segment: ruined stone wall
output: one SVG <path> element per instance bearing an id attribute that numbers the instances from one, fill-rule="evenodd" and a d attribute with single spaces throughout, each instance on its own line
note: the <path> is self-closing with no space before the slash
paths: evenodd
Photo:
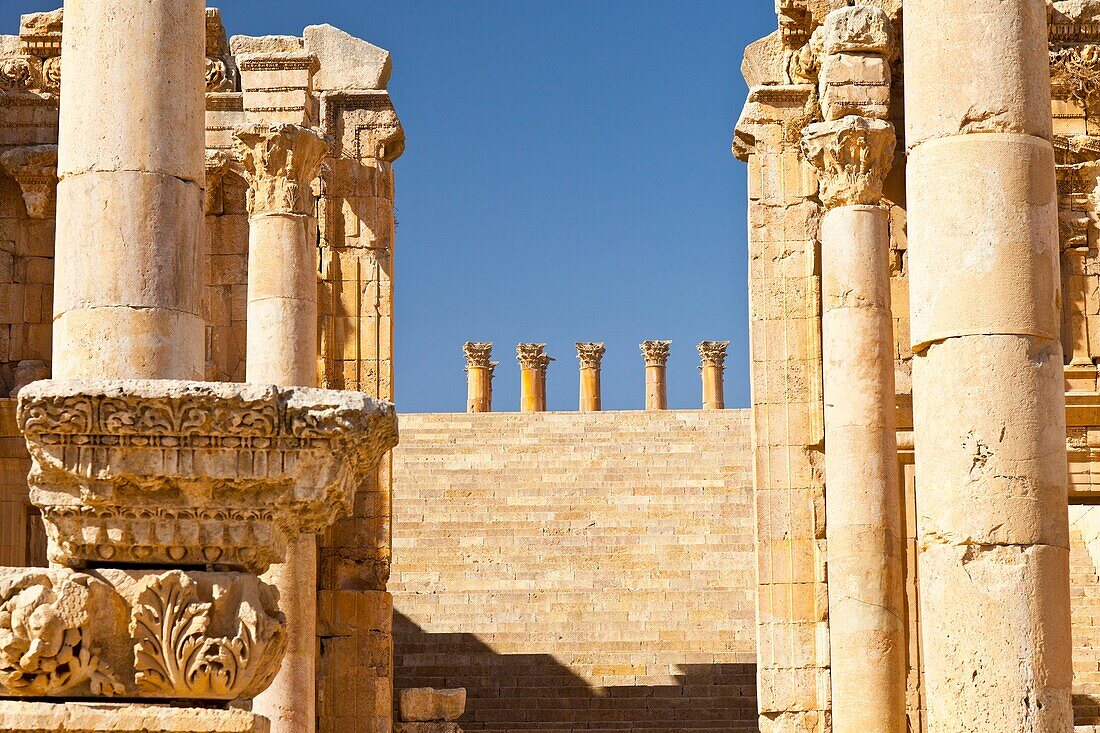
<path id="1" fill-rule="evenodd" d="M 394 565 L 390 583 L 395 609 L 395 688 L 466 686 L 469 695 L 464 730 L 510 730 L 757 731 L 751 473 L 748 411 L 717 411 L 402 415 L 402 441 L 394 456 Z"/>

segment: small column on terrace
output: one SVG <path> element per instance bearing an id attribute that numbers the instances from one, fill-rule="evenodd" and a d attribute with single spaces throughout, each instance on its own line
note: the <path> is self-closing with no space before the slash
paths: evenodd
<path id="1" fill-rule="evenodd" d="M 601 342 L 576 342 L 578 359 L 580 363 L 579 376 L 579 410 L 583 412 L 592 411 L 600 411 L 602 407 L 601 392 L 601 369 L 602 359 L 606 351 L 605 344 Z"/>
<path id="2" fill-rule="evenodd" d="M 522 343 L 517 346 L 517 359 L 520 365 L 521 373 L 521 389 L 520 412 L 541 412 L 546 410 L 546 395 L 545 388 L 547 367 L 553 359 L 544 352 L 546 344 L 542 343 Z"/>
<path id="3" fill-rule="evenodd" d="M 701 366 L 703 409 L 708 410 L 720 410 L 725 408 L 724 393 L 724 371 L 729 341 L 701 341 L 697 346 L 701 359 Z"/>
<path id="4" fill-rule="evenodd" d="M 671 341 L 649 340 L 641 343 L 640 347 L 645 363 L 645 382 L 646 386 L 645 403 L 645 410 L 667 410 L 667 362 L 670 352 Z"/>
<path id="5" fill-rule="evenodd" d="M 249 239 L 246 376 L 247 382 L 310 387 L 317 386 L 317 229 L 311 185 L 329 145 L 323 134 L 292 124 L 243 126 L 235 132 L 248 185 Z M 253 710 L 271 719 L 273 733 L 308 733 L 316 728 L 315 702 L 317 555 L 317 536 L 302 534 L 288 540 L 285 562 L 273 565 L 266 576 L 279 590 L 287 620 L 287 649 L 280 670 L 270 687 L 255 699 Z"/>
<path id="6" fill-rule="evenodd" d="M 130 0 L 86 0 L 66 5 L 62 44 L 66 79 L 61 89 L 59 132 L 53 347 L 53 374 L 60 379 L 202 379 L 205 359 L 205 324 L 201 314 L 203 210 L 206 19 L 203 1 L 137 2 Z"/>
<path id="7" fill-rule="evenodd" d="M 466 360 L 466 368 L 468 387 L 468 394 L 467 411 L 471 413 L 492 412 L 492 381 L 497 363 L 491 361 L 493 344 L 489 342 L 466 342 L 463 347 Z"/>

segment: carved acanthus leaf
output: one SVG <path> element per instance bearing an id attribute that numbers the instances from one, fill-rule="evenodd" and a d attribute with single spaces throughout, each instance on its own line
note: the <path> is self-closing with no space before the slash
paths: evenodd
<path id="1" fill-rule="evenodd" d="M 670 353 L 671 341 L 653 340 L 648 340 L 640 343 L 640 349 L 647 367 L 651 366 L 662 367 L 666 366 Z"/>
<path id="2" fill-rule="evenodd" d="M 892 165 L 896 140 L 893 126 L 887 121 L 857 116 L 848 116 L 837 120 L 809 125 L 804 131 L 802 145 L 804 156 L 819 172 L 821 180 L 821 200 L 828 207 L 852 205 L 874 205 L 881 202 L 883 183 Z"/>
<path id="3" fill-rule="evenodd" d="M 215 587 L 215 597 L 209 602 L 200 601 L 197 585 L 182 572 L 173 571 L 141 581 L 147 584 L 134 603 L 129 631 L 135 640 L 135 679 L 139 689 L 168 697 L 232 699 L 238 697 L 251 697 L 266 689 L 276 674 L 286 646 L 284 622 L 274 615 L 273 605 L 258 597 L 242 597 L 241 586 Z M 214 636 L 212 628 L 216 616 L 235 620 L 232 635 Z"/>
<path id="4" fill-rule="evenodd" d="M 1050 53 L 1052 87 L 1057 91 L 1061 91 L 1070 99 L 1085 107 L 1100 91 L 1100 45 L 1084 44 L 1052 49 Z"/>
<path id="5" fill-rule="evenodd" d="M 236 129 L 238 154 L 242 161 L 245 177 L 249 184 L 248 203 L 250 214 L 266 213 L 313 214 L 312 182 L 319 174 L 321 162 L 332 145 L 331 139 L 320 131 L 291 124 L 272 125 L 252 124 Z"/>
<path id="6" fill-rule="evenodd" d="M 703 341 L 698 344 L 697 348 L 701 358 L 702 365 L 723 368 L 726 360 L 729 341 Z"/>
<path id="7" fill-rule="evenodd" d="M 517 345 L 517 359 L 522 369 L 545 369 L 551 359 L 544 352 L 546 345 L 545 343 L 522 343 Z"/>
<path id="8" fill-rule="evenodd" d="M 606 352 L 605 344 L 602 342 L 576 342 L 577 354 L 581 367 L 585 369 L 599 369 L 601 365 L 603 356 Z"/>
<path id="9" fill-rule="evenodd" d="M 493 345 L 491 342 L 466 342 L 463 347 L 464 352 L 467 362 L 467 368 L 491 368 L 496 365 L 491 361 Z"/>

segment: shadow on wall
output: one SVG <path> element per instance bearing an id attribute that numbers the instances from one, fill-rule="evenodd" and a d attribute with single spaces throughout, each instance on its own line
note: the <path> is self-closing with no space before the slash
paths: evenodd
<path id="1" fill-rule="evenodd" d="M 693 731 L 725 731 L 743 733 L 758 731 L 756 693 L 756 664 L 679 664 L 678 685 L 638 685 L 595 688 L 548 654 L 499 654 L 470 633 L 429 633 L 395 609 L 394 624 L 395 691 L 410 687 L 467 688 L 467 710 L 460 722 L 463 731 L 505 731 L 542 730 L 567 731 L 611 730 L 653 733 L 687 733 Z"/>

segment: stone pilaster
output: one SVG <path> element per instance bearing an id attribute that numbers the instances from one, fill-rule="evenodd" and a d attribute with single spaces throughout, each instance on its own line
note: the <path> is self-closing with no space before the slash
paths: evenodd
<path id="1" fill-rule="evenodd" d="M 579 408 L 581 412 L 594 411 L 600 411 L 602 407 L 601 382 L 601 367 L 603 357 L 606 351 L 605 344 L 601 342 L 576 342 L 578 359 L 580 363 Z"/>
<path id="2" fill-rule="evenodd" d="M 645 410 L 662 410 L 667 409 L 667 362 L 670 351 L 671 341 L 648 340 L 640 343 L 640 349 L 644 359 L 645 367 Z"/>
<path id="3" fill-rule="evenodd" d="M 492 412 L 492 380 L 497 363 L 491 360 L 493 344 L 489 342 L 466 342 L 463 347 L 466 360 L 466 367 L 468 386 L 468 392 L 467 411 L 471 413 Z"/>
<path id="4" fill-rule="evenodd" d="M 28 215 L 33 219 L 46 219 L 55 217 L 57 178 L 57 159 L 58 149 L 56 145 L 40 145 L 13 148 L 0 153 L 0 167 L 17 182 L 21 190 Z"/>
<path id="5" fill-rule="evenodd" d="M 549 364 L 552 360 L 544 351 L 546 344 L 538 343 L 522 343 L 517 346 L 517 359 L 519 363 L 521 372 L 521 387 L 520 412 L 541 412 L 546 410 L 546 395 L 545 390 L 546 374 Z"/>
<path id="6" fill-rule="evenodd" d="M 1064 733 L 1073 727 L 1064 377 L 1059 315 L 1059 247 L 1048 50 L 1048 6 L 1041 0 L 997 1 L 908 0 L 905 9 L 907 188 L 917 492 L 921 621 L 929 733 L 969 730 L 1026 730 L 1035 733 Z"/>
<path id="7" fill-rule="evenodd" d="M 697 345 L 701 360 L 700 369 L 702 378 L 703 410 L 725 409 L 724 390 L 724 375 L 725 363 L 729 341 L 704 341 Z"/>
<path id="8" fill-rule="evenodd" d="M 317 385 L 317 281 L 316 224 L 311 186 L 329 144 L 324 136 L 312 130 L 288 124 L 272 126 L 252 125 L 237 130 L 238 151 L 248 183 L 249 231 L 247 376 L 248 382 L 313 387 Z M 254 701 L 254 710 L 270 718 L 274 733 L 308 733 L 315 730 L 317 549 L 316 535 L 310 534 L 289 538 L 285 562 L 272 566 L 266 577 L 280 590 L 287 619 L 287 653 L 272 685 Z"/>

